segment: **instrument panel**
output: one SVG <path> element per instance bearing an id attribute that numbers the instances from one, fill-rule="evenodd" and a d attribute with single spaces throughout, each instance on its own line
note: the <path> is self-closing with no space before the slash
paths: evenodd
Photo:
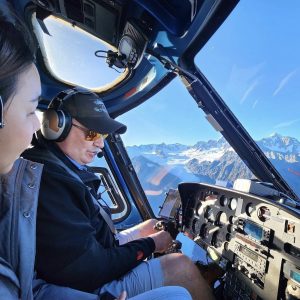
<path id="1" fill-rule="evenodd" d="M 208 255 L 226 271 L 224 282 L 224 299 L 300 299 L 298 298 L 289 298 L 289 290 L 293 290 L 296 294 L 300 292 L 300 226 L 299 213 L 272 200 L 226 188 L 212 185 L 196 183 L 183 183 L 178 186 L 178 190 L 182 205 L 182 222 L 183 230 L 198 244 L 207 251 Z"/>

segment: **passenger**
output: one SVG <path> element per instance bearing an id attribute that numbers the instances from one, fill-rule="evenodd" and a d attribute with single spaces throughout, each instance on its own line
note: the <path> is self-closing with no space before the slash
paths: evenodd
<path id="1" fill-rule="evenodd" d="M 95 300 L 100 299 L 98 295 L 49 284 L 41 280 L 34 280 L 35 238 L 36 212 L 42 165 L 18 157 L 29 146 L 33 133 L 41 126 L 35 113 L 41 91 L 39 74 L 33 62 L 33 55 L 25 41 L 23 34 L 27 31 L 19 21 L 7 13 L 0 12 L 0 154 L 0 240 L 0 300 L 7 300 L 19 299 L 24 300 L 38 299 L 47 300 Z M 154 300 L 160 295 L 168 294 L 175 299 L 191 299 L 186 290 L 175 287 L 168 292 L 165 288 L 155 290 L 136 299 L 137 300 Z M 117 299 L 125 300 L 125 295 L 123 294 Z M 29 41 L 29 34 L 25 38 Z"/>
<path id="2" fill-rule="evenodd" d="M 212 294 L 210 289 L 191 260 L 182 254 L 171 254 L 147 261 L 144 260 L 154 252 L 163 253 L 168 249 L 172 241 L 170 234 L 164 231 L 157 232 L 152 228 L 157 220 L 148 220 L 126 234 L 127 240 L 125 244 L 118 245 L 111 219 L 106 208 L 100 205 L 97 199 L 97 191 L 100 184 L 99 178 L 90 171 L 86 164 L 92 162 L 97 153 L 104 147 L 104 139 L 108 133 L 122 133 L 126 130 L 126 126 L 110 118 L 103 103 L 96 94 L 83 89 L 74 88 L 60 93 L 51 103 L 49 108 L 44 115 L 42 131 L 38 133 L 33 147 L 24 154 L 27 158 L 41 162 L 45 164 L 41 183 L 41 190 L 39 201 L 37 228 L 37 256 L 36 265 L 39 276 L 50 282 L 100 294 L 107 292 L 118 296 L 124 289 L 132 297 L 158 287 L 176 285 L 184 287 L 189 291 L 194 299 L 212 299 Z M 120 240 L 125 236 L 121 234 Z"/>
<path id="3" fill-rule="evenodd" d="M 33 133 L 41 126 L 35 113 L 41 91 L 39 74 L 33 62 L 33 55 L 25 41 L 29 39 L 29 35 L 24 37 L 25 28 L 8 10 L 0 13 L 0 154 L 0 190 L 1 194 L 0 203 L 0 299 L 6 300 L 13 299 L 33 299 L 33 284 L 35 251 L 36 215 L 38 195 L 42 165 L 19 158 L 20 154 L 29 146 Z M 46 291 L 50 290 L 56 299 L 99 299 L 95 295 L 47 284 L 41 280 L 36 280 L 34 283 L 36 299 L 55 299 L 48 297 Z"/>

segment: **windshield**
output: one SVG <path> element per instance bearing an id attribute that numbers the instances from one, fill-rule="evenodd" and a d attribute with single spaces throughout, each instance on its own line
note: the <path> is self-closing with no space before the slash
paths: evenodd
<path id="1" fill-rule="evenodd" d="M 204 117 L 204 113 L 200 109 L 177 77 L 173 82 L 147 102 L 122 116 L 118 119 L 128 125 L 127 131 L 122 137 L 127 146 L 127 150 L 150 204 L 156 216 L 159 212 L 161 204 L 170 188 L 176 189 L 179 182 L 200 182 L 231 187 L 234 180 L 238 177 L 249 178 L 253 176 L 251 172 L 237 156 L 234 151 L 222 136 L 214 130 Z"/>
<path id="2" fill-rule="evenodd" d="M 86 32 L 75 25 L 67 22 L 59 18 L 52 16 L 47 17 L 44 21 L 48 33 L 45 32 L 37 20 L 35 14 L 33 14 L 32 21 L 35 33 L 37 37 L 46 66 L 53 76 L 59 80 L 74 85 L 79 85 L 97 91 L 103 91 L 113 86 L 122 80 L 128 74 L 127 70 L 123 71 L 109 68 L 106 62 L 106 52 L 99 53 L 102 57 L 96 57 L 95 52 L 99 50 L 103 51 L 114 50 L 110 45 Z"/>
<path id="3" fill-rule="evenodd" d="M 257 142 L 259 146 L 295 192 L 300 196 L 300 133 L 299 129 L 300 121 L 300 104 L 298 100 L 300 93 L 299 81 L 300 77 L 300 42 L 298 38 L 300 31 L 298 20 L 298 14 L 300 7 L 299 1 L 295 0 L 289 1 L 288 5 L 281 1 L 273 1 L 271 6 L 267 1 L 251 1 L 240 1 L 237 7 L 222 26 L 199 53 L 196 58 L 196 63 L 221 96 L 250 134 Z"/>
<path id="4" fill-rule="evenodd" d="M 300 35 L 300 28 L 297 23 L 300 4 L 297 0 L 289 1 L 289 5 L 281 1 L 270 2 L 255 0 L 246 0 L 240 2 L 234 11 L 196 57 L 195 62 L 214 87 L 290 186 L 300 197 L 300 143 L 299 118 L 300 102 L 296 100 L 300 92 L 299 80 L 300 76 L 300 43 L 298 39 Z M 180 80 L 176 80 L 146 103 L 120 117 L 120 120 L 128 125 L 128 130 L 123 139 L 151 205 L 156 214 L 168 188 L 177 188 L 178 183 L 184 181 L 206 182 L 231 187 L 236 178 L 252 178 L 253 175 L 218 132 L 213 129 L 205 119 L 203 113 L 185 90 Z"/>

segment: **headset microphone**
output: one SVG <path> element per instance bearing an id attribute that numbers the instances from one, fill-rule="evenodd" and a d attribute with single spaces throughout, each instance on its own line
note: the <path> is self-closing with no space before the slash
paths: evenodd
<path id="1" fill-rule="evenodd" d="M 97 154 L 98 159 L 99 158 L 102 158 L 104 155 L 103 151 L 99 151 Z"/>

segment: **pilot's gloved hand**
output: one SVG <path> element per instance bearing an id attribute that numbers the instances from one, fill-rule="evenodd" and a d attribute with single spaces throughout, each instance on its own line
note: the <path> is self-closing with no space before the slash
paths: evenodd
<path id="1" fill-rule="evenodd" d="M 155 253 L 163 253 L 167 251 L 170 247 L 172 244 L 172 238 L 170 234 L 166 231 L 159 231 L 159 232 L 149 235 L 154 241 L 155 243 Z"/>

